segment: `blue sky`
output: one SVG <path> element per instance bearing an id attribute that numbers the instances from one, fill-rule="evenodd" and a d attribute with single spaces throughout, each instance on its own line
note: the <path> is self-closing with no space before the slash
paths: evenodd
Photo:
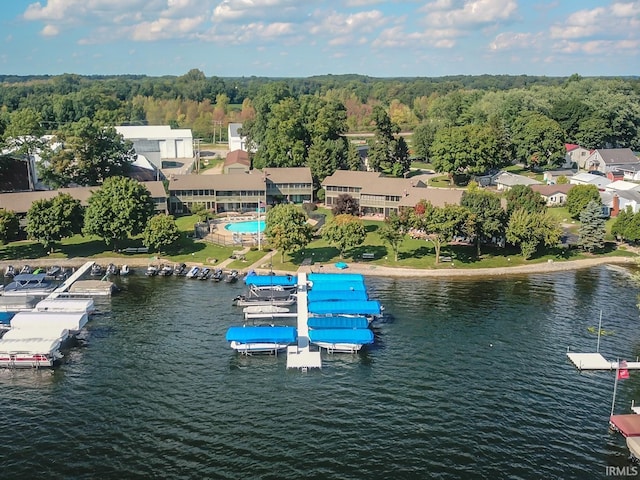
<path id="1" fill-rule="evenodd" d="M 0 73 L 17 75 L 74 73 L 81 74 L 114 74 L 181 75 L 196 67 L 209 76 L 307 77 L 312 75 L 353 73 L 380 77 L 500 74 L 611 76 L 640 74 L 640 0 L 412 0 L 39 0 L 3 0 L 0 12 Z"/>

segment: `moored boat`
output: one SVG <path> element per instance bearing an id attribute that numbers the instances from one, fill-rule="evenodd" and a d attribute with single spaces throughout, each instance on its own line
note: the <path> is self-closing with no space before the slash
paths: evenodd
<path id="1" fill-rule="evenodd" d="M 19 274 L 14 277 L 12 282 L 8 284 L 2 289 L 1 294 L 5 296 L 26 296 L 41 297 L 48 296 L 57 287 L 47 277 L 45 273 L 39 274 Z"/>
<path id="2" fill-rule="evenodd" d="M 130 274 L 131 272 L 130 267 L 126 264 L 125 264 L 120 267 L 119 274 L 122 276 L 126 276 Z"/>
<path id="3" fill-rule="evenodd" d="M 111 263 L 106 267 L 105 272 L 106 274 L 111 276 L 116 275 L 120 272 L 119 271 L 115 264 Z"/>
<path id="4" fill-rule="evenodd" d="M 236 283 L 239 277 L 239 272 L 236 270 L 232 270 L 224 277 L 224 281 L 227 283 Z"/>
<path id="5" fill-rule="evenodd" d="M 374 343 L 374 337 L 373 332 L 369 329 L 313 329 L 309 331 L 309 339 L 313 344 L 326 349 L 331 353 L 335 352 L 350 353 L 356 353 L 365 345 Z"/>
<path id="6" fill-rule="evenodd" d="M 202 280 L 208 280 L 208 279 L 210 275 L 210 268 L 206 267 L 202 268 L 198 276 L 199 279 Z"/>
<path id="7" fill-rule="evenodd" d="M 224 276 L 224 273 L 222 269 L 218 268 L 216 268 L 213 273 L 212 272 L 211 278 L 213 281 L 218 282 L 222 280 Z"/>
<path id="8" fill-rule="evenodd" d="M 248 298 L 244 295 L 240 295 L 234 298 L 233 303 L 236 306 L 246 307 L 249 306 L 267 306 L 271 305 L 276 306 L 289 306 L 295 304 L 297 300 L 297 297 L 293 295 L 285 298 L 269 299 Z"/>
<path id="9" fill-rule="evenodd" d="M 102 276 L 103 272 L 103 267 L 96 263 L 95 262 L 91 268 L 90 273 L 91 276 Z"/>
<path id="10" fill-rule="evenodd" d="M 156 265 L 151 264 L 150 266 L 149 264 L 145 272 L 145 275 L 150 277 L 155 276 L 158 274 L 158 266 Z"/>
<path id="11" fill-rule="evenodd" d="M 16 339 L 3 339 L 0 339 L 0 367 L 19 368 L 29 368 L 52 367 L 56 361 L 63 357 L 59 350 L 61 342 L 59 338 L 47 339 L 40 338 Z"/>
<path id="12" fill-rule="evenodd" d="M 12 278 L 16 275 L 16 271 L 14 267 L 12 265 L 8 265 L 5 270 L 4 272 L 4 276 L 8 278 Z"/>
<path id="13" fill-rule="evenodd" d="M 185 276 L 188 278 L 189 278 L 193 279 L 198 277 L 200 271 L 200 267 L 196 266 L 192 266 L 186 274 Z"/>
<path id="14" fill-rule="evenodd" d="M 285 326 L 270 326 L 255 326 L 231 327 L 227 330 L 226 339 L 229 343 L 231 348 L 238 352 L 246 354 L 257 353 L 275 353 L 285 349 L 297 340 L 297 331 L 295 327 Z"/>
<path id="15" fill-rule="evenodd" d="M 171 265 L 165 264 L 163 265 L 162 265 L 158 272 L 158 275 L 163 276 L 170 276 L 174 273 L 174 269 Z"/>

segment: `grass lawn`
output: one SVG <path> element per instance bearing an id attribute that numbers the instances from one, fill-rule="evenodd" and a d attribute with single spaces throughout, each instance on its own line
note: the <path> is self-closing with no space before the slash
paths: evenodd
<path id="1" fill-rule="evenodd" d="M 569 259 L 591 258 L 591 256 L 576 250 L 553 249 L 526 262 L 516 249 L 483 247 L 482 257 L 477 259 L 475 245 L 444 245 L 440 256 L 452 257 L 452 262 L 435 263 L 435 252 L 432 242 L 406 237 L 399 249 L 397 261 L 389 246 L 383 242 L 378 232 L 383 222 L 371 220 L 364 220 L 367 236 L 364 244 L 347 251 L 344 260 L 340 258 L 338 250 L 319 237 L 315 238 L 305 249 L 290 256 L 286 254 L 283 262 L 280 253 L 271 254 L 266 250 L 251 249 L 245 256 L 245 260 L 234 260 L 228 267 L 242 270 L 263 258 L 265 265 L 271 264 L 275 270 L 295 270 L 308 257 L 316 264 L 324 263 L 329 264 L 343 260 L 347 262 L 365 262 L 369 265 L 377 265 L 391 267 L 448 269 L 452 268 L 481 268 L 504 267 Z M 125 264 L 127 258 L 148 259 L 153 253 L 131 255 L 114 252 L 100 238 L 77 235 L 61 242 L 51 255 L 46 253 L 40 244 L 30 241 L 14 242 L 0 247 L 0 260 L 51 258 L 67 259 L 77 257 L 97 258 L 102 257 L 122 258 Z M 214 265 L 230 257 L 236 248 L 215 245 L 193 238 L 193 226 L 199 217 L 192 215 L 175 219 L 182 236 L 176 245 L 161 255 L 173 262 L 196 263 Z M 605 256 L 636 256 L 633 252 L 623 249 L 616 249 L 615 244 L 609 243 Z M 122 242 L 117 248 L 142 247 L 141 237 Z M 562 221 L 569 216 L 565 208 L 555 208 L 548 210 Z M 314 213 L 325 215 L 328 222 L 332 217 L 331 210 L 320 208 Z M 373 253 L 373 260 L 362 260 L 362 253 Z"/>

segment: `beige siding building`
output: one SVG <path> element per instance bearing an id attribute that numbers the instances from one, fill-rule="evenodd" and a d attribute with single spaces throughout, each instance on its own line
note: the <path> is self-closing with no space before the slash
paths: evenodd
<path id="1" fill-rule="evenodd" d="M 437 206 L 442 206 L 446 204 L 459 204 L 462 191 L 453 189 L 427 188 L 425 180 L 419 177 L 407 178 L 401 178 L 385 177 L 376 172 L 352 171 L 338 170 L 332 175 L 326 178 L 322 184 L 325 191 L 325 206 L 329 208 L 336 204 L 338 197 L 343 194 L 348 194 L 359 202 L 360 210 L 363 215 L 379 215 L 385 217 L 393 212 L 397 213 L 400 207 L 413 207 L 421 200 L 426 200 Z"/>
<path id="2" fill-rule="evenodd" d="M 204 204 L 206 208 L 217 213 L 232 211 L 237 212 L 255 211 L 259 206 L 270 205 L 285 202 L 300 203 L 312 200 L 313 188 L 310 168 L 305 167 L 297 168 L 270 168 L 263 171 L 255 169 L 247 172 L 239 172 L 220 175 L 175 175 L 170 177 L 169 184 L 169 212 L 178 214 L 189 212 L 192 206 L 197 203 Z"/>

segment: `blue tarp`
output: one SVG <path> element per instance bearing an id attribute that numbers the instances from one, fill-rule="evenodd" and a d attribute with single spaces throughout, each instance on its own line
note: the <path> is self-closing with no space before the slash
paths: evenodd
<path id="1" fill-rule="evenodd" d="M 311 273 L 307 275 L 307 279 L 312 282 L 321 281 L 331 282 L 338 281 L 336 282 L 349 281 L 357 281 L 364 282 L 364 277 L 362 274 L 348 273 Z"/>
<path id="2" fill-rule="evenodd" d="M 368 315 L 379 315 L 381 312 L 381 304 L 377 301 L 367 300 L 369 301 L 329 301 L 313 302 L 309 303 L 308 308 L 310 313 L 321 315 L 328 314 L 338 315 L 343 314 Z"/>
<path id="3" fill-rule="evenodd" d="M 235 341 L 241 343 L 279 343 L 283 344 L 296 342 L 297 336 L 297 332 L 295 327 L 285 326 L 245 326 L 243 327 L 230 327 L 227 331 L 226 336 L 226 340 L 230 342 Z"/>
<path id="4" fill-rule="evenodd" d="M 9 324 L 11 319 L 12 319 L 16 312 L 0 312 L 0 324 Z"/>
<path id="5" fill-rule="evenodd" d="M 347 264 L 344 262 L 338 262 L 336 263 L 335 264 L 336 268 L 340 269 L 344 269 L 348 268 L 348 264 Z"/>
<path id="6" fill-rule="evenodd" d="M 317 290 L 313 289 L 308 292 L 308 302 L 340 300 L 348 300 L 355 301 L 368 300 L 368 296 L 366 291 L 354 289 L 355 290 Z"/>
<path id="7" fill-rule="evenodd" d="M 260 286 L 293 286 L 297 284 L 297 277 L 292 275 L 250 275 L 245 278 L 245 284 L 251 286 L 251 285 Z"/>
<path id="8" fill-rule="evenodd" d="M 309 338 L 311 342 L 324 342 L 334 344 L 342 343 L 362 345 L 366 344 L 370 344 L 374 342 L 374 336 L 372 331 L 368 329 L 328 329 L 324 330 L 309 330 Z"/>
<path id="9" fill-rule="evenodd" d="M 365 282 L 350 281 L 346 282 L 315 282 L 313 283 L 309 292 L 314 291 L 336 291 L 340 290 L 345 291 L 366 291 L 366 287 L 364 283 Z"/>
<path id="10" fill-rule="evenodd" d="M 330 316 L 326 317 L 310 317 L 308 320 L 308 327 L 312 329 L 361 329 L 368 328 L 369 323 L 367 318 L 362 316 Z"/>

